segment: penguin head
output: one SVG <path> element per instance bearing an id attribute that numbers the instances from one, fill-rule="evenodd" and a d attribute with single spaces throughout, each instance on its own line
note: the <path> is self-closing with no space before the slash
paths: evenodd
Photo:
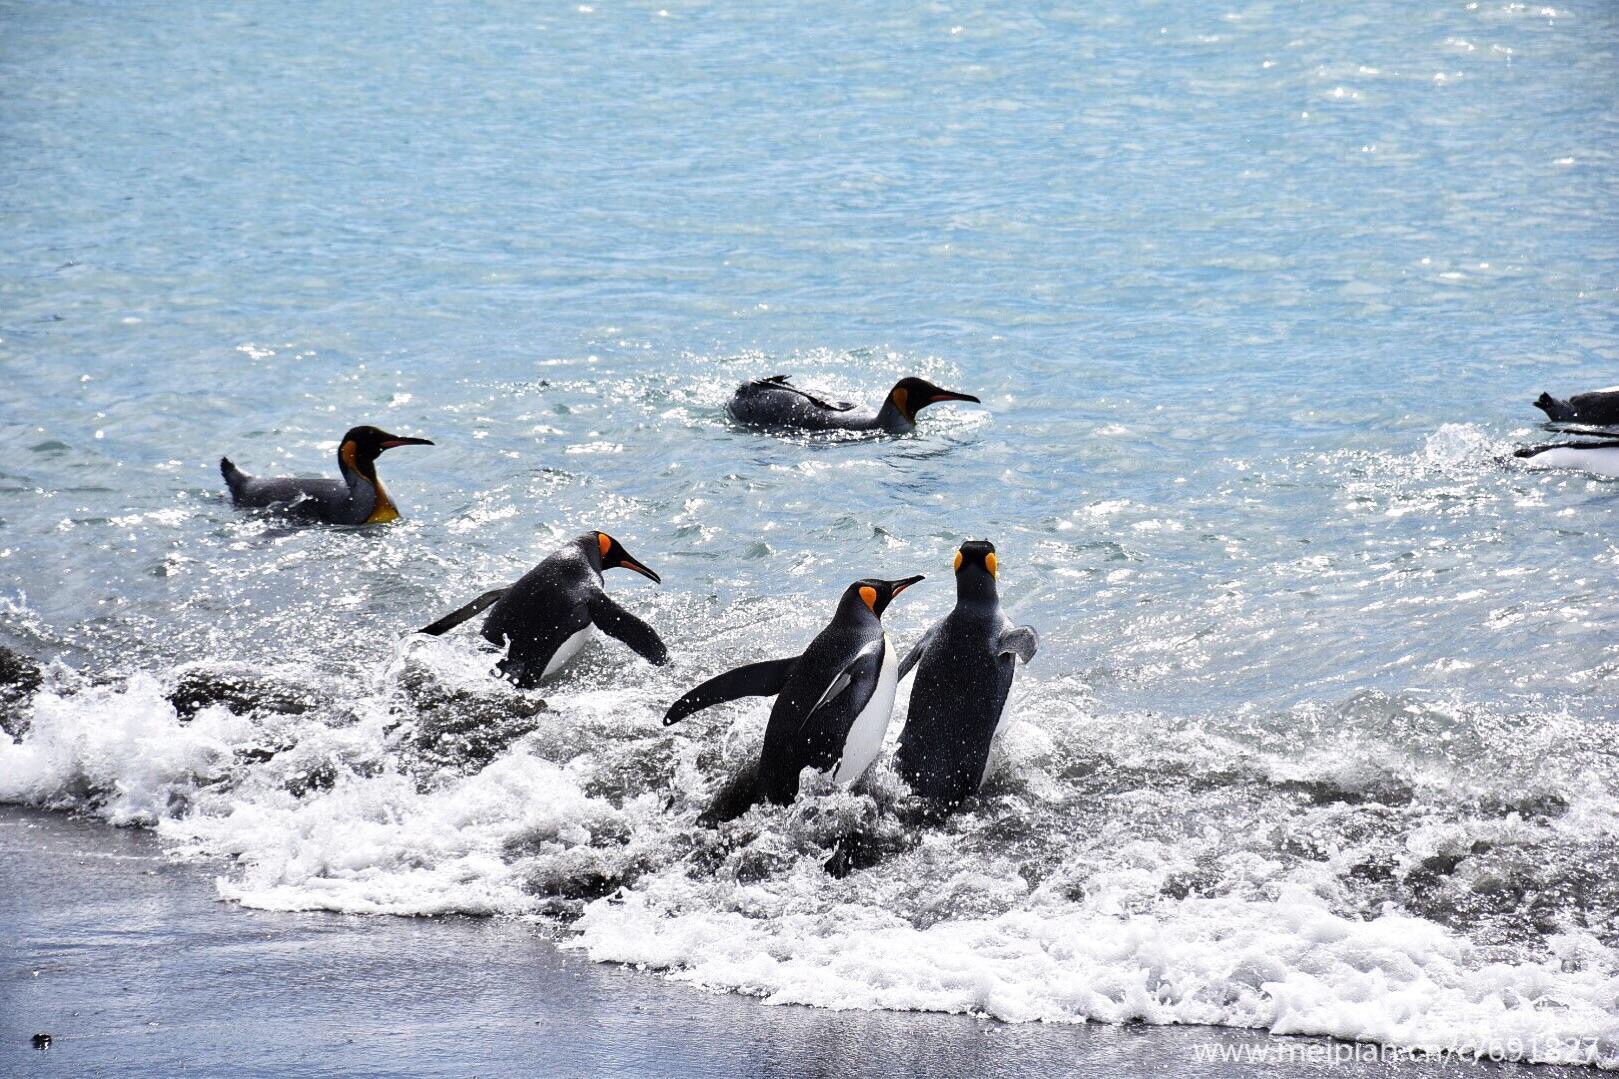
<path id="1" fill-rule="evenodd" d="M 630 555 L 618 541 L 604 532 L 598 531 L 586 534 L 581 540 L 587 551 L 594 551 L 599 569 L 603 571 L 614 568 L 624 568 L 640 574 L 660 584 L 661 577 Z"/>
<path id="2" fill-rule="evenodd" d="M 946 390 L 926 380 L 915 377 L 908 377 L 899 381 L 890 392 L 888 400 L 907 421 L 915 422 L 916 413 L 926 406 L 946 401 L 960 401 L 980 403 L 980 399 L 972 395 Z"/>
<path id="3" fill-rule="evenodd" d="M 985 539 L 963 541 L 955 556 L 954 563 L 959 600 L 981 597 L 992 598 L 996 596 L 996 581 L 998 574 L 998 561 L 993 543 Z"/>
<path id="4" fill-rule="evenodd" d="M 339 448 L 340 465 L 353 470 L 370 479 L 374 479 L 374 462 L 383 451 L 405 445 L 434 445 L 429 439 L 393 435 L 373 426 L 363 425 L 352 428 L 344 435 Z"/>
<path id="5" fill-rule="evenodd" d="M 924 579 L 921 575 L 911 577 L 898 580 L 864 579 L 856 581 L 846 589 L 840 607 L 850 609 L 857 613 L 863 608 L 879 618 L 894 598 L 908 587 Z"/>

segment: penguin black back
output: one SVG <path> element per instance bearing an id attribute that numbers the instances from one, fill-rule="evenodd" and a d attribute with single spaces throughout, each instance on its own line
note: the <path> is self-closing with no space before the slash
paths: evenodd
<path id="1" fill-rule="evenodd" d="M 1037 636 L 1030 627 L 1013 627 L 1001 611 L 997 590 L 998 560 L 993 544 L 986 540 L 964 542 L 956 555 L 957 605 L 923 637 L 901 663 L 900 678 L 917 666 L 905 729 L 901 733 L 894 764 L 916 794 L 954 806 L 976 791 L 985 776 L 993 743 L 1002 725 L 1018 658 L 1031 659 L 1037 647 Z"/>
<path id="2" fill-rule="evenodd" d="M 1558 423 L 1573 423 L 1597 426 L 1619 426 L 1619 386 L 1575 395 L 1567 399 L 1558 399 L 1544 392 L 1532 404 L 1544 412 L 1550 421 Z"/>

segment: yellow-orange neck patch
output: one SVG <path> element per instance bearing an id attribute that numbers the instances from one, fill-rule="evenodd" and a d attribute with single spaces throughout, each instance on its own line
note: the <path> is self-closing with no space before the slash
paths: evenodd
<path id="1" fill-rule="evenodd" d="M 959 572 L 963 563 L 963 554 L 958 550 L 955 555 L 954 560 L 954 571 Z"/>
<path id="2" fill-rule="evenodd" d="M 374 524 L 387 523 L 398 519 L 400 515 L 395 505 L 379 482 L 375 485 L 376 497 L 376 504 L 374 510 L 367 519 L 366 524 Z"/>
<path id="3" fill-rule="evenodd" d="M 599 546 L 601 556 L 605 559 L 608 555 L 611 549 L 613 542 L 610 536 L 604 533 L 598 533 Z"/>
<path id="4" fill-rule="evenodd" d="M 908 419 L 912 419 L 912 414 L 908 406 L 908 391 L 904 388 L 895 388 L 892 392 L 891 397 L 896 408 Z"/>
<path id="5" fill-rule="evenodd" d="M 998 561 L 995 554 L 992 552 L 986 555 L 985 560 L 986 567 L 992 576 L 998 576 Z"/>
<path id="6" fill-rule="evenodd" d="M 878 596 L 877 590 L 871 586 L 862 586 L 859 590 L 860 596 L 871 610 L 875 613 L 875 606 Z"/>

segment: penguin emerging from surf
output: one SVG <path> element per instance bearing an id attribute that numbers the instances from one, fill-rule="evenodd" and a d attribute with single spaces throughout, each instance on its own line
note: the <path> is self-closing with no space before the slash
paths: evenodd
<path id="1" fill-rule="evenodd" d="M 734 393 L 728 405 L 729 415 L 740 424 L 764 430 L 810 432 L 832 431 L 906 433 L 915 429 L 917 413 L 924 407 L 946 401 L 981 403 L 976 396 L 945 390 L 921 378 L 907 377 L 895 384 L 878 410 L 864 409 L 847 402 L 831 402 L 791 384 L 789 375 L 779 375 L 742 384 Z"/>
<path id="2" fill-rule="evenodd" d="M 1603 476 L 1619 477 L 1619 440 L 1560 443 L 1521 448 L 1513 452 L 1516 458 L 1524 459 L 1529 467 L 1564 468 L 1581 470 Z"/>
<path id="3" fill-rule="evenodd" d="M 801 655 L 751 664 L 726 672 L 695 687 L 672 705 L 663 720 L 667 726 L 709 706 L 747 696 L 775 696 L 755 774 L 751 769 L 705 817 L 722 821 L 739 815 L 759 798 L 788 805 L 797 794 L 800 772 L 807 767 L 832 772 L 835 783 L 851 784 L 866 772 L 880 751 L 892 711 L 898 681 L 898 660 L 880 619 L 893 598 L 924 577 L 916 576 L 898 580 L 863 579 L 852 583 L 843 594 L 832 619 Z"/>
<path id="4" fill-rule="evenodd" d="M 372 426 L 358 426 L 347 431 L 338 447 L 338 462 L 342 479 L 260 478 L 243 473 L 226 456 L 220 459 L 220 469 L 236 507 L 270 508 L 295 519 L 341 525 L 362 525 L 386 523 L 397 519 L 400 513 L 375 472 L 375 461 L 386 450 L 407 445 L 434 445 L 429 439 L 393 435 Z"/>
<path id="5" fill-rule="evenodd" d="M 620 641 L 654 665 L 664 665 L 669 655 L 655 629 L 619 605 L 603 591 L 603 570 L 624 567 L 661 584 L 660 576 L 631 556 L 616 539 L 601 531 L 590 531 L 561 547 L 511 586 L 492 590 L 418 632 L 438 636 L 492 607 L 482 626 L 482 635 L 492 643 L 509 649 L 498 666 L 504 675 L 521 688 L 531 688 L 558 671 L 582 649 L 596 629 Z"/>
<path id="6" fill-rule="evenodd" d="M 1565 400 L 1554 398 L 1548 393 L 1543 392 L 1533 404 L 1544 412 L 1550 421 L 1560 423 L 1574 423 L 1595 426 L 1619 426 L 1619 387 L 1611 387 L 1575 395 Z"/>
<path id="7" fill-rule="evenodd" d="M 914 667 L 917 671 L 905 726 L 901 734 L 894 765 L 916 794 L 953 807 L 977 791 L 987 774 L 992 747 L 1003 727 L 1017 659 L 1027 664 L 1037 652 L 1038 634 L 1029 626 L 1013 626 L 1000 607 L 997 589 L 998 563 L 994 545 L 987 540 L 963 542 L 955 557 L 957 604 L 950 614 L 930 629 L 901 662 L 897 676 L 902 680 Z"/>

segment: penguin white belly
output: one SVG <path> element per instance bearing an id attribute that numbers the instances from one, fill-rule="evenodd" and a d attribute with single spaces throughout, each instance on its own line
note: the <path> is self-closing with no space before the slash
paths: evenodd
<path id="1" fill-rule="evenodd" d="M 541 676 L 543 678 L 549 677 L 576 656 L 594 634 L 594 623 L 587 623 L 584 627 L 569 636 L 559 647 L 547 663 Z"/>
<path id="2" fill-rule="evenodd" d="M 877 684 L 870 698 L 853 723 L 845 740 L 842 754 L 833 776 L 835 783 L 850 784 L 866 772 L 880 752 L 896 696 L 898 679 L 897 664 L 892 646 L 885 634 L 882 641 L 883 657 Z"/>
<path id="3" fill-rule="evenodd" d="M 1567 468 L 1582 470 L 1605 476 L 1619 477 L 1619 447 L 1590 449 L 1580 449 L 1568 447 L 1558 447 L 1526 458 L 1526 463 L 1532 467 Z"/>

